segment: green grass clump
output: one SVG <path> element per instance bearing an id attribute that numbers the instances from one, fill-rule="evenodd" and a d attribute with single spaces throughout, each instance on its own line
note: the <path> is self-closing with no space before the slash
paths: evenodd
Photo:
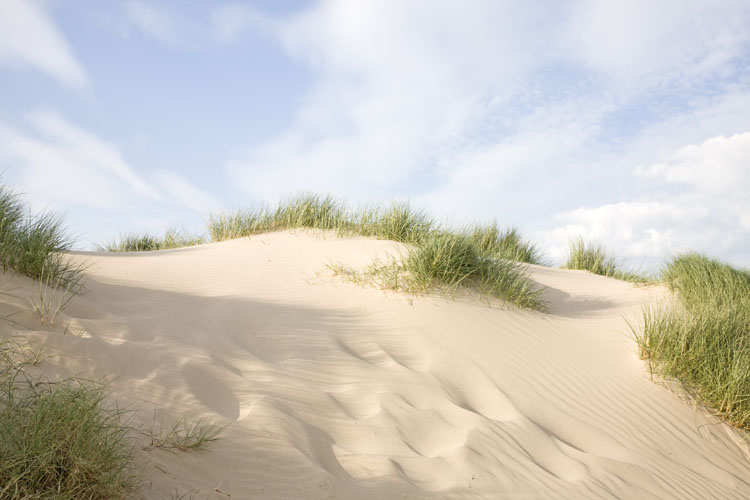
<path id="1" fill-rule="evenodd" d="M 611 277 L 615 277 L 619 271 L 615 258 L 609 255 L 601 245 L 590 244 L 586 244 L 582 238 L 570 241 L 568 258 L 563 267 L 570 269 L 586 270 L 599 275 Z"/>
<path id="2" fill-rule="evenodd" d="M 64 254 L 72 245 L 72 240 L 63 227 L 62 222 L 59 218 L 51 214 L 34 215 L 29 212 L 17 193 L 0 186 L 0 262 L 4 272 L 11 270 L 34 279 L 46 278 L 68 289 L 78 290 L 81 279 L 81 267 L 70 264 Z"/>
<path id="3" fill-rule="evenodd" d="M 729 265 L 695 253 L 691 253 L 674 258 L 661 275 L 667 286 L 676 292 L 677 304 L 671 308 L 646 308 L 640 326 L 631 325 L 642 356 L 648 362 L 652 372 L 680 380 L 688 391 L 730 423 L 750 431 L 750 271 L 737 269 Z"/>
<path id="4" fill-rule="evenodd" d="M 204 449 L 208 444 L 219 439 L 218 435 L 224 428 L 216 425 L 204 424 L 201 420 L 195 421 L 188 421 L 184 416 L 167 428 L 162 425 L 157 430 L 155 422 L 153 427 L 148 434 L 150 442 L 144 449 L 148 451 L 154 449 L 178 450 L 183 451 L 196 451 Z"/>
<path id="5" fill-rule="evenodd" d="M 469 238 L 476 246 L 481 253 L 490 256 L 498 258 L 520 262 L 542 265 L 544 262 L 540 252 L 532 243 L 522 238 L 519 231 L 515 228 L 510 228 L 505 230 L 501 230 L 496 223 L 484 226 L 475 226 L 469 233 Z"/>
<path id="6" fill-rule="evenodd" d="M 622 269 L 616 258 L 607 253 L 602 245 L 585 243 L 582 238 L 578 238 L 569 242 L 569 251 L 568 258 L 563 267 L 569 269 L 586 270 L 599 275 L 637 283 L 643 283 L 653 281 L 648 277 L 638 273 Z"/>
<path id="7" fill-rule="evenodd" d="M 215 242 L 263 233 L 298 228 L 311 228 L 325 230 L 335 229 L 342 230 L 349 224 L 347 212 L 342 203 L 329 196 L 324 197 L 306 194 L 285 200 L 273 209 L 263 206 L 257 209 L 217 215 L 210 215 L 208 223 L 208 230 L 211 240 Z"/>
<path id="8" fill-rule="evenodd" d="M 28 361 L 11 342 L 0 343 L 0 498 L 11 500 L 32 499 L 68 500 L 73 499 L 103 499 L 110 500 L 134 498 L 134 494 L 139 483 L 137 474 L 132 465 L 134 447 L 123 420 L 123 412 L 106 404 L 104 387 L 95 383 L 70 380 L 52 383 L 34 379 L 27 374 Z"/>
<path id="9" fill-rule="evenodd" d="M 405 243 L 411 246 L 405 259 L 380 266 L 373 266 L 368 275 L 392 288 L 403 288 L 414 291 L 425 291 L 432 287 L 439 287 L 454 292 L 458 287 L 468 286 L 523 307 L 544 309 L 541 293 L 529 280 L 527 270 L 514 262 L 541 263 L 541 257 L 535 247 L 521 238 L 516 229 L 502 231 L 495 225 L 477 228 L 467 234 L 440 229 L 425 212 L 411 207 L 408 203 L 393 203 L 387 206 L 370 206 L 357 210 L 349 210 L 343 203 L 328 196 L 302 195 L 285 201 L 272 209 L 267 207 L 209 217 L 208 228 L 212 241 L 219 241 L 273 231 L 297 228 L 311 228 L 336 231 L 340 235 L 361 235 Z M 350 270 L 336 269 L 352 278 L 362 275 Z"/>
<path id="10" fill-rule="evenodd" d="M 534 286 L 529 278 L 526 268 L 515 262 L 502 258 L 489 256 L 479 248 L 470 236 L 447 233 L 433 235 L 411 249 L 401 264 L 406 276 L 407 288 L 424 292 L 434 287 L 443 288 L 454 291 L 461 287 L 474 288 L 485 294 L 499 298 L 522 307 L 539 310 L 546 309 L 541 290 Z"/>
<path id="11" fill-rule="evenodd" d="M 345 228 L 351 233 L 383 239 L 406 243 L 417 243 L 428 237 L 435 229 L 435 223 L 422 211 L 414 209 L 407 203 L 393 203 L 387 207 L 367 207 L 352 215 L 350 223 Z"/>
<path id="12" fill-rule="evenodd" d="M 344 203 L 329 196 L 320 196 L 307 194 L 291 198 L 281 202 L 274 209 L 262 206 L 254 210 L 240 211 L 233 213 L 209 216 L 208 229 L 212 241 L 220 241 L 262 233 L 299 228 L 333 230 L 342 235 L 354 234 L 410 243 L 426 236 L 432 229 L 434 224 L 423 212 L 413 209 L 407 203 L 395 203 L 386 208 L 375 206 L 356 211 L 349 211 Z"/>
<path id="13" fill-rule="evenodd" d="M 168 229 L 162 237 L 153 236 L 147 233 L 130 233 L 124 234 L 118 239 L 102 246 L 98 246 L 98 251 L 113 252 L 134 252 L 162 250 L 192 246 L 203 244 L 205 241 L 202 237 L 189 234 L 186 230 Z"/>

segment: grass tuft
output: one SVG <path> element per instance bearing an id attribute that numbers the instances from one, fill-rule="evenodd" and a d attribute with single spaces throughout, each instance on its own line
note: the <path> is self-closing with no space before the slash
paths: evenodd
<path id="1" fill-rule="evenodd" d="M 50 213 L 38 215 L 29 214 L 18 194 L 0 185 L 0 262 L 4 272 L 11 270 L 23 275 L 39 280 L 45 277 L 62 287 L 78 292 L 81 287 L 82 270 L 80 266 L 72 265 L 63 254 L 72 247 L 72 239 L 63 227 L 62 220 Z"/>
<path id="2" fill-rule="evenodd" d="M 653 281 L 646 276 L 635 272 L 624 270 L 618 262 L 616 258 L 607 253 L 603 246 L 598 244 L 588 244 L 580 237 L 569 242 L 569 251 L 568 258 L 563 267 L 569 269 L 586 270 L 598 275 L 615 278 L 620 280 L 638 283 L 645 283 Z"/>
<path id="3" fill-rule="evenodd" d="M 402 265 L 406 275 L 407 288 L 419 291 L 426 291 L 434 287 L 445 288 L 452 293 L 460 287 L 474 288 L 485 294 L 508 301 L 521 307 L 545 311 L 545 304 L 542 298 L 542 291 L 535 287 L 529 279 L 526 268 L 513 261 L 488 255 L 474 242 L 471 236 L 438 232 L 410 250 Z"/>
<path id="4" fill-rule="evenodd" d="M 468 234 L 448 232 L 439 228 L 425 212 L 411 207 L 408 203 L 393 203 L 387 206 L 370 206 L 350 212 L 342 202 L 327 196 L 303 195 L 283 201 L 274 210 L 266 207 L 209 217 L 208 230 L 213 242 L 272 231 L 297 228 L 311 228 L 336 231 L 340 235 L 361 235 L 410 244 L 410 250 L 404 260 L 383 265 L 374 265 L 364 273 L 334 267 L 337 272 L 359 281 L 369 278 L 391 288 L 421 292 L 435 286 L 453 292 L 464 286 L 476 288 L 482 292 L 508 301 L 522 307 L 543 310 L 545 306 L 540 293 L 529 279 L 527 271 L 516 262 L 541 263 L 540 254 L 534 246 L 522 239 L 516 228 L 502 231 L 495 225 L 476 228 Z"/>
<path id="5" fill-rule="evenodd" d="M 367 207 L 352 215 L 348 228 L 351 233 L 383 239 L 406 243 L 418 243 L 428 237 L 435 230 L 435 222 L 423 211 L 414 209 L 407 203 L 393 203 L 386 208 L 375 206 Z"/>
<path id="6" fill-rule="evenodd" d="M 527 267 L 520 263 L 483 254 L 470 237 L 466 235 L 436 232 L 409 248 L 401 259 L 394 259 L 384 264 L 375 263 L 364 271 L 358 271 L 335 265 L 328 266 L 335 273 L 357 283 L 373 282 L 385 288 L 422 294 L 436 288 L 453 296 L 461 288 L 474 289 L 483 294 L 500 299 L 521 307 L 542 311 L 548 309 L 541 290 L 529 279 Z"/>
<path id="7" fill-rule="evenodd" d="M 65 500 L 73 498 L 98 499 L 132 499 L 139 484 L 138 476 L 132 465 L 134 447 L 123 421 L 123 411 L 105 404 L 105 387 L 95 383 L 70 380 L 52 383 L 34 379 L 28 375 L 26 367 L 34 361 L 26 358 L 16 344 L 7 341 L 0 343 L 0 498 L 14 500 L 39 498 Z"/>
<path id="8" fill-rule="evenodd" d="M 255 210 L 242 211 L 209 216 L 208 231 L 212 241 L 222 241 L 262 233 L 298 228 L 311 228 L 325 230 L 344 230 L 349 222 L 346 210 L 342 203 L 329 196 L 324 197 L 310 194 L 304 194 L 281 201 L 274 210 L 262 205 Z"/>
<path id="9" fill-rule="evenodd" d="M 184 230 L 172 229 L 167 230 L 163 237 L 158 237 L 145 233 L 128 233 L 121 235 L 119 239 L 106 244 L 98 246 L 98 251 L 111 252 L 134 252 L 164 250 L 199 245 L 205 243 L 204 237 L 191 234 Z"/>
<path id="10" fill-rule="evenodd" d="M 676 307 L 645 307 L 640 325 L 630 325 L 639 347 L 641 357 L 647 361 L 652 372 L 680 380 L 686 388 L 697 400 L 713 409 L 715 413 L 737 427 L 750 431 L 750 271 L 737 269 L 729 265 L 695 253 L 675 257 L 665 268 L 662 277 L 667 286 L 676 292 L 677 302 Z"/>
<path id="11" fill-rule="evenodd" d="M 223 427 L 205 424 L 201 421 L 189 421 L 183 417 L 175 422 L 172 426 L 166 429 L 162 426 L 157 430 L 155 424 L 149 434 L 150 442 L 144 449 L 148 451 L 156 448 L 161 449 L 187 451 L 195 451 L 204 449 L 208 444 L 219 439 L 218 436 L 223 429 Z"/>
<path id="12" fill-rule="evenodd" d="M 475 244 L 477 248 L 482 254 L 502 259 L 539 265 L 543 265 L 544 261 L 538 248 L 528 241 L 522 238 L 519 231 L 515 228 L 510 228 L 505 230 L 501 230 L 496 223 L 484 226 L 476 226 L 470 231 L 469 236 L 470 240 Z"/>

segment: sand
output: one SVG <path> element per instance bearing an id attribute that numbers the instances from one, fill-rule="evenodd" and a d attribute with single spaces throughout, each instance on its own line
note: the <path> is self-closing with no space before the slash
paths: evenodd
<path id="1" fill-rule="evenodd" d="M 129 407 L 144 428 L 168 424 L 183 416 L 227 426 L 218 441 L 198 452 L 138 451 L 146 479 L 141 493 L 148 499 L 178 498 L 245 499 L 361 499 L 676 498 L 750 498 L 750 462 L 740 434 L 651 378 L 626 324 L 637 319 L 644 301 L 658 300 L 666 294 L 660 287 L 642 287 L 582 272 L 531 266 L 532 279 L 544 286 L 552 311 L 545 315 L 471 297 L 412 296 L 354 284 L 333 275 L 327 263 L 362 266 L 399 250 L 399 244 L 362 238 L 342 239 L 321 233 L 300 231 L 277 233 L 184 249 L 140 254 L 76 254 L 71 258 L 87 264 L 86 294 L 75 298 L 51 327 L 42 326 L 20 299 L 2 295 L 0 310 L 32 329 L 23 333 L 43 344 L 48 357 L 44 365 L 49 373 L 106 377 L 119 404 Z M 27 299 L 38 294 L 38 287 L 25 278 L 4 275 L 2 290 Z"/>

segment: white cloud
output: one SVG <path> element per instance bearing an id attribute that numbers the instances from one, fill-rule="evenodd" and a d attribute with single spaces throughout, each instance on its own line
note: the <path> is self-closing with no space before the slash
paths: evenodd
<path id="1" fill-rule="evenodd" d="M 565 38 L 569 48 L 583 62 L 620 81 L 624 79 L 629 85 L 642 78 L 657 79 L 649 83 L 664 85 L 688 83 L 698 77 L 709 75 L 728 61 L 739 55 L 748 39 L 747 22 L 750 7 L 747 2 L 737 1 L 706 2 L 698 0 L 667 0 L 656 2 L 641 0 L 622 2 L 602 2 L 594 0 L 574 2 Z"/>
<path id="2" fill-rule="evenodd" d="M 654 183 L 653 193 L 638 200 L 593 207 L 585 207 L 559 214 L 554 218 L 563 224 L 543 234 L 543 238 L 555 258 L 562 259 L 564 243 L 571 237 L 580 235 L 587 239 L 604 242 L 619 254 L 636 261 L 640 258 L 663 259 L 681 251 L 696 250 L 727 258 L 744 265 L 750 265 L 750 201 L 746 191 L 750 181 L 750 131 L 728 137 L 720 136 L 709 139 L 700 144 L 686 146 L 676 151 L 664 162 L 636 169 L 635 174 L 637 178 Z"/>
<path id="3" fill-rule="evenodd" d="M 328 1 L 278 27 L 279 38 L 290 53 L 320 70 L 320 82 L 290 128 L 274 140 L 228 162 L 227 169 L 242 187 L 258 197 L 281 191 L 307 189 L 346 193 L 351 196 L 405 190 L 427 165 L 463 149 L 468 129 L 489 115 L 495 116 L 498 107 L 513 97 L 501 88 L 505 83 L 518 80 L 525 67 L 523 49 L 545 45 L 527 32 L 538 15 L 529 15 L 522 22 L 499 3 L 469 2 L 456 9 L 447 4 L 408 2 L 361 2 Z M 487 100 L 490 96 L 496 103 L 487 111 Z"/>
<path id="4" fill-rule="evenodd" d="M 631 2 L 626 6 L 583 1 L 570 4 L 550 2 L 530 8 L 522 4 L 485 1 L 453 3 L 325 0 L 275 28 L 287 52 L 317 70 L 318 82 L 290 127 L 275 138 L 227 161 L 227 170 L 239 186 L 256 197 L 301 189 L 341 192 L 353 197 L 404 192 L 418 185 L 427 185 L 433 194 L 478 186 L 502 186 L 510 174 L 525 166 L 527 174 L 549 173 L 553 164 L 566 169 L 570 164 L 591 166 L 603 147 L 597 143 L 608 116 L 657 88 L 669 88 L 691 75 L 714 75 L 741 51 L 750 38 L 741 19 L 750 22 L 750 12 L 739 4 L 720 5 L 708 10 L 699 3 L 665 4 L 654 11 L 651 2 Z"/>
<path id="5" fill-rule="evenodd" d="M 64 84 L 76 87 L 84 87 L 87 83 L 86 73 L 73 54 L 65 38 L 51 19 L 33 0 L 3 0 L 0 4 L 0 64 L 12 67 L 22 67 L 31 66 L 52 76 Z"/>
<path id="6" fill-rule="evenodd" d="M 743 143 L 733 135 L 750 129 L 750 74 L 746 63 L 750 44 L 750 3 L 739 1 L 598 2 L 586 0 L 529 4 L 496 1 L 426 2 L 323 0 L 293 18 L 273 25 L 279 40 L 292 57 L 310 66 L 319 78 L 290 127 L 271 140 L 250 148 L 226 162 L 227 171 L 240 189 L 260 199 L 302 190 L 330 192 L 354 199 L 405 195 L 441 214 L 460 219 L 493 217 L 538 232 L 554 254 L 571 231 L 609 241 L 620 251 L 639 258 L 658 258 L 685 247 L 704 248 L 708 237 L 723 254 L 737 256 L 745 233 L 732 232 L 748 225 L 750 217 L 742 204 L 726 205 L 720 192 L 747 181 Z M 720 175 L 685 191 L 667 177 L 691 179 L 719 154 L 725 166 Z M 632 175 L 637 165 L 649 165 L 650 178 Z M 702 144 L 705 139 L 721 134 L 729 137 Z M 238 36 L 230 24 L 227 37 Z"/>
<path id="7" fill-rule="evenodd" d="M 151 3 L 137 0 L 130 0 L 124 4 L 126 14 L 137 27 L 143 32 L 161 42 L 171 45 L 175 45 L 179 43 L 178 34 L 171 15 L 165 10 Z"/>
<path id="8" fill-rule="evenodd" d="M 728 137 L 720 136 L 707 140 L 699 145 L 689 145 L 675 152 L 667 162 L 654 164 L 646 168 L 637 169 L 636 173 L 642 176 L 660 179 L 669 183 L 678 183 L 688 185 L 690 189 L 708 196 L 724 200 L 725 204 L 729 199 L 738 200 L 750 199 L 745 187 L 750 186 L 750 131 Z"/>

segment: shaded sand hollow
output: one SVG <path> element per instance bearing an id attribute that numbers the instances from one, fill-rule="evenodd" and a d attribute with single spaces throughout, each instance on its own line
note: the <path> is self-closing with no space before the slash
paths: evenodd
<path id="1" fill-rule="evenodd" d="M 193 248 L 141 254 L 74 254 L 74 260 L 87 263 L 87 293 L 74 299 L 53 327 L 42 327 L 19 299 L 3 296 L 1 313 L 33 327 L 27 334 L 45 346 L 47 372 L 107 378 L 119 403 L 133 409 L 134 418 L 147 427 L 184 416 L 228 426 L 219 440 L 200 452 L 139 451 L 146 479 L 141 493 L 148 499 L 178 498 L 213 499 L 395 499 L 750 498 L 750 467 L 746 447 L 737 433 L 661 385 L 653 383 L 631 337 L 625 319 L 636 319 L 645 300 L 665 293 L 659 288 L 634 285 L 581 272 L 531 266 L 533 279 L 545 287 L 551 314 L 534 313 L 470 298 L 416 297 L 357 285 L 333 276 L 326 263 L 361 266 L 400 249 L 396 243 L 361 238 L 339 239 L 319 232 L 279 232 Z M 38 288 L 27 279 L 4 275 L 2 288 L 18 297 L 38 295 Z"/>

